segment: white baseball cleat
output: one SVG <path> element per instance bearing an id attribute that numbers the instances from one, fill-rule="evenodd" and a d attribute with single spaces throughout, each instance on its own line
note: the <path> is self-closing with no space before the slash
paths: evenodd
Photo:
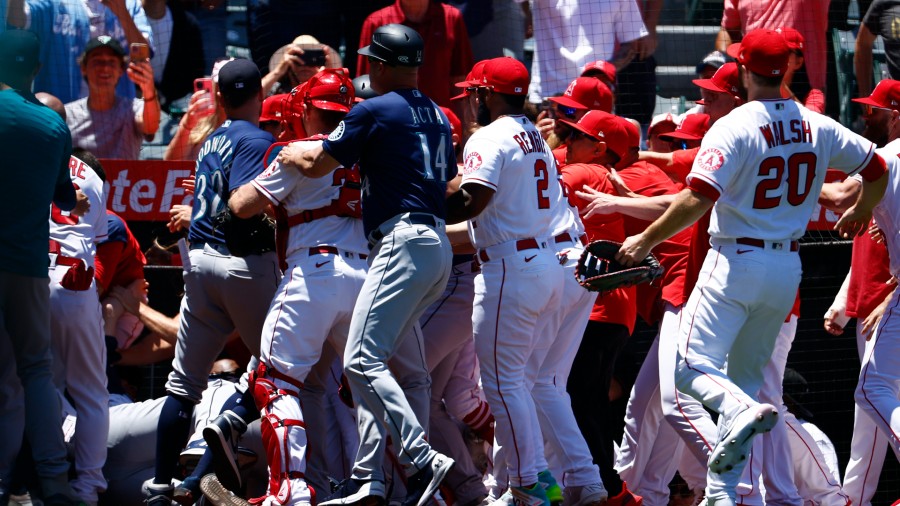
<path id="1" fill-rule="evenodd" d="M 718 474 L 732 470 L 738 464 L 746 460 L 752 444 L 753 437 L 762 433 L 769 432 L 774 426 L 777 420 L 778 412 L 774 406 L 769 404 L 759 404 L 740 413 L 735 417 L 729 430 L 719 441 L 713 451 L 709 463 L 709 471 Z"/>

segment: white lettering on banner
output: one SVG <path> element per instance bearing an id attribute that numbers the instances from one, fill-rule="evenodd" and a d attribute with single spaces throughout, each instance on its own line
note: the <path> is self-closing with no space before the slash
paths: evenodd
<path id="1" fill-rule="evenodd" d="M 124 194 L 125 188 L 131 185 L 131 183 L 127 178 L 128 174 L 128 170 L 122 170 L 116 179 L 112 181 L 112 191 L 111 193 L 107 187 L 106 194 L 112 196 L 112 201 L 111 206 L 113 211 L 117 213 L 122 213 L 126 211 L 126 207 L 122 201 Z"/>
<path id="2" fill-rule="evenodd" d="M 153 204 L 152 200 L 156 198 L 156 185 L 152 180 L 144 179 L 136 182 L 131 190 L 129 201 L 130 206 L 135 212 L 144 213 L 150 212 L 153 208 Z M 151 202 L 144 204 L 139 203 L 141 199 L 150 199 Z"/>
<path id="3" fill-rule="evenodd" d="M 189 170 L 168 170 L 167 176 L 161 201 L 159 208 L 159 212 L 167 213 L 172 208 L 172 200 L 174 196 L 181 196 L 186 194 L 180 184 L 180 180 L 190 177 L 193 172 Z M 187 196 L 186 199 L 182 199 L 182 203 L 187 200 L 190 204 L 191 196 Z"/>

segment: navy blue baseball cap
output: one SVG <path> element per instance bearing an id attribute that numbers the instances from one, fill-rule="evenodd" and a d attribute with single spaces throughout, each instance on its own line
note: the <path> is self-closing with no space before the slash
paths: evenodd
<path id="1" fill-rule="evenodd" d="M 219 70 L 217 83 L 219 91 L 228 102 L 235 104 L 243 103 L 248 98 L 257 93 L 262 87 L 260 71 L 255 63 L 248 59 L 242 58 L 238 58 L 228 62 Z"/>
<path id="2" fill-rule="evenodd" d="M 416 30 L 401 24 L 388 24 L 380 27 L 375 30 L 370 44 L 358 50 L 358 54 L 370 57 L 393 66 L 417 67 L 422 65 L 424 61 L 423 54 L 424 44 L 423 40 Z"/>

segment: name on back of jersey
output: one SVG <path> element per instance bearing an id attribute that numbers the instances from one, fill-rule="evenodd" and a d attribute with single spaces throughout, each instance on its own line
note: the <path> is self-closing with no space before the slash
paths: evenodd
<path id="1" fill-rule="evenodd" d="M 417 125 L 422 123 L 435 124 L 433 123 L 443 124 L 443 121 L 440 115 L 434 108 L 430 107 L 408 106 L 412 117 L 413 123 Z"/>
<path id="2" fill-rule="evenodd" d="M 521 148 L 524 154 L 528 154 L 538 152 L 545 152 L 543 139 L 535 129 L 530 131 L 522 131 L 519 133 L 514 135 L 513 138 Z"/>
<path id="3" fill-rule="evenodd" d="M 796 143 L 812 143 L 812 134 L 810 122 L 798 119 L 791 119 L 786 129 L 783 120 L 774 121 L 759 127 L 761 132 L 765 139 L 769 148 Z"/>

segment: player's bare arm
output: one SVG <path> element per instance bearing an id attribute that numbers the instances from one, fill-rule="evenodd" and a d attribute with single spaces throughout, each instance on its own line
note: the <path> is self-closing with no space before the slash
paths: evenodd
<path id="1" fill-rule="evenodd" d="M 818 201 L 822 205 L 828 209 L 839 213 L 843 213 L 857 200 L 861 185 L 860 181 L 855 178 L 848 178 L 843 181 L 831 183 L 825 183 L 822 188 Z"/>
<path id="2" fill-rule="evenodd" d="M 867 341 L 871 340 L 874 334 L 874 331 L 885 312 L 893 296 L 897 289 L 895 285 L 894 291 L 893 289 L 885 298 L 861 323 L 861 330 L 866 336 Z"/>
<path id="3" fill-rule="evenodd" d="M 842 334 L 845 326 L 849 319 L 846 315 L 847 298 L 849 289 L 850 279 L 852 274 L 849 270 L 837 295 L 826 313 L 824 317 L 824 327 L 827 332 L 833 335 L 838 336 Z"/>
<path id="4" fill-rule="evenodd" d="M 86 213 L 90 211 L 91 204 L 89 198 L 84 192 L 80 190 L 76 190 L 76 204 L 74 208 L 69 213 L 74 216 L 83 217 Z"/>
<path id="5" fill-rule="evenodd" d="M 496 191 L 484 185 L 473 183 L 468 183 L 460 187 L 459 191 L 456 192 L 447 199 L 447 223 L 452 224 L 459 223 L 468 220 L 477 216 L 483 211 L 490 201 Z"/>
<path id="6" fill-rule="evenodd" d="M 655 165 L 661 168 L 665 168 L 671 166 L 673 163 L 673 158 L 672 153 L 661 153 L 649 151 L 639 151 L 639 161 L 646 161 Z"/>
<path id="7" fill-rule="evenodd" d="M 256 187 L 251 184 L 244 184 L 230 195 L 228 204 L 233 214 L 240 218 L 246 219 L 259 214 L 266 210 L 270 202 Z"/>
<path id="8" fill-rule="evenodd" d="M 655 246 L 697 221 L 707 211 L 714 205 L 713 200 L 687 187 L 677 195 L 675 200 L 662 216 L 651 224 L 643 233 L 626 238 L 615 259 L 627 266 L 631 266 L 643 260 Z"/>
<path id="9" fill-rule="evenodd" d="M 473 254 L 477 251 L 472 244 L 468 232 L 468 226 L 467 222 L 462 222 L 446 226 L 446 233 L 455 254 Z"/>
<path id="10" fill-rule="evenodd" d="M 864 178 L 857 201 L 841 217 L 834 228 L 845 238 L 849 238 L 861 235 L 867 231 L 872 215 L 872 209 L 879 203 L 885 192 L 888 182 L 888 173 L 884 170 L 879 178 L 869 181 Z M 876 157 L 881 160 L 881 167 L 885 166 L 884 160 L 876 153 Z"/>
<path id="11" fill-rule="evenodd" d="M 327 153 L 320 145 L 308 150 L 304 150 L 296 143 L 291 143 L 281 150 L 277 158 L 278 162 L 287 167 L 293 167 L 300 171 L 304 176 L 312 178 L 321 178 L 328 174 L 341 164 Z"/>
<path id="12" fill-rule="evenodd" d="M 576 195 L 589 202 L 585 207 L 582 213 L 583 218 L 588 218 L 594 215 L 601 215 L 619 213 L 645 220 L 657 220 L 671 206 L 675 199 L 676 194 L 647 197 L 638 195 L 634 197 L 627 197 L 610 195 L 596 190 L 585 185 L 582 191 L 576 191 Z"/>

